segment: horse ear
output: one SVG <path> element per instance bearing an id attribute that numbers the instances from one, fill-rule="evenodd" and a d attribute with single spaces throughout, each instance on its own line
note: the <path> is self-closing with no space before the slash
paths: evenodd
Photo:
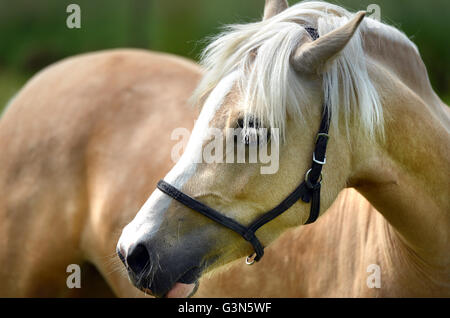
<path id="1" fill-rule="evenodd" d="M 345 47 L 352 37 L 365 16 L 366 12 L 362 11 L 356 14 L 354 18 L 344 25 L 328 33 L 314 41 L 310 41 L 301 45 L 301 46 L 296 49 L 291 61 L 294 68 L 297 71 L 311 74 L 320 72 L 325 64 L 333 58 Z"/>
<path id="2" fill-rule="evenodd" d="M 274 16 L 288 8 L 288 4 L 286 0 L 265 0 L 264 16 L 262 20 L 266 20 Z"/>

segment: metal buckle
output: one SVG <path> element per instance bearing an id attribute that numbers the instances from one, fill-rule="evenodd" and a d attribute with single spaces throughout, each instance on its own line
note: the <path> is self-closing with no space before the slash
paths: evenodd
<path id="1" fill-rule="evenodd" d="M 313 152 L 313 162 L 314 162 L 320 165 L 325 165 L 326 163 L 326 156 L 325 156 L 323 161 L 320 161 L 315 158 L 315 152 Z"/>
<path id="2" fill-rule="evenodd" d="M 325 156 L 323 161 L 320 161 L 315 158 L 315 150 L 313 153 L 313 162 L 314 162 L 320 165 L 325 165 L 326 163 L 326 156 Z M 326 137 L 328 139 L 330 138 L 329 134 L 325 133 L 318 133 L 316 137 L 316 144 L 318 139 L 318 138 L 322 136 L 322 137 Z"/>
<path id="3" fill-rule="evenodd" d="M 248 265 L 253 265 L 255 261 L 255 259 L 257 255 L 258 254 L 254 253 L 251 255 L 246 257 L 246 259 L 245 263 Z"/>

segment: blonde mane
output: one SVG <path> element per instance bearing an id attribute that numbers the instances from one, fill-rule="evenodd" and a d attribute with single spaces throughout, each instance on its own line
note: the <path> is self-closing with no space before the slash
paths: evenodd
<path id="1" fill-rule="evenodd" d="M 278 127 L 283 137 L 287 116 L 302 120 L 310 105 L 306 91 L 307 86 L 290 64 L 290 57 L 307 33 L 305 27 L 313 27 L 322 36 L 347 22 L 354 15 L 338 6 L 322 2 L 303 2 L 292 6 L 279 14 L 267 20 L 253 23 L 232 25 L 226 27 L 224 32 L 215 37 L 202 53 L 201 63 L 207 72 L 198 87 L 193 98 L 198 101 L 205 97 L 222 78 L 232 71 L 238 71 L 240 75 L 238 86 L 241 90 L 243 98 L 241 102 L 245 113 L 255 115 L 270 128 Z M 375 25 L 382 33 L 385 28 L 390 31 L 395 30 L 395 37 L 409 41 L 400 31 L 366 17 L 352 39 L 338 57 L 328 64 L 323 72 L 323 95 L 332 114 L 331 125 L 335 128 L 340 126 L 339 118 L 343 118 L 343 123 L 347 131 L 349 121 L 359 122 L 368 137 L 373 138 L 377 132 L 383 132 L 383 110 L 378 94 L 368 74 L 366 66 L 366 58 L 362 43 L 364 30 Z"/>

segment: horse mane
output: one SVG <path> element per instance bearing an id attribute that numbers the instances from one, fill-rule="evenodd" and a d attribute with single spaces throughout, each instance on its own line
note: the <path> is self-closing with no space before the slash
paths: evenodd
<path id="1" fill-rule="evenodd" d="M 310 99 L 307 89 L 307 80 L 303 79 L 290 65 L 290 57 L 304 37 L 308 34 L 305 27 L 316 28 L 320 37 L 349 21 L 353 14 L 336 5 L 315 1 L 313 2 L 302 2 L 292 6 L 279 14 L 267 20 L 245 24 L 226 25 L 224 32 L 213 38 L 201 55 L 201 64 L 205 70 L 205 75 L 194 93 L 193 100 L 198 102 L 205 98 L 221 79 L 232 71 L 239 72 L 238 86 L 242 93 L 241 107 L 244 113 L 256 116 L 269 128 L 279 128 L 283 139 L 287 115 L 303 121 Z M 348 133 L 348 121 L 358 122 L 368 137 L 374 138 L 378 132 L 383 132 L 383 111 L 379 96 L 369 76 L 366 65 L 366 57 L 363 47 L 363 33 L 375 23 L 380 32 L 390 32 L 396 30 L 393 36 L 414 46 L 400 31 L 366 17 L 344 50 L 330 63 L 325 68 L 322 75 L 323 96 L 332 115 L 331 119 L 332 125 L 336 129 L 343 123 Z"/>

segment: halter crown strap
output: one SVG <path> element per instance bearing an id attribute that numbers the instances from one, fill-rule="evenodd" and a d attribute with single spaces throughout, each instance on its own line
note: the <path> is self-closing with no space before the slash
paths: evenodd
<path id="1" fill-rule="evenodd" d="M 157 188 L 174 199 L 191 209 L 198 212 L 216 222 L 236 232 L 253 245 L 256 255 L 253 260 L 259 261 L 264 254 L 264 248 L 256 236 L 255 233 L 258 229 L 287 210 L 300 199 L 307 203 L 311 202 L 310 213 L 309 217 L 305 224 L 309 224 L 313 222 L 318 218 L 320 210 L 320 193 L 322 178 L 322 168 L 326 161 L 325 153 L 329 137 L 328 133 L 330 120 L 327 107 L 325 105 L 319 131 L 316 140 L 311 169 L 306 173 L 304 181 L 287 197 L 278 205 L 271 210 L 260 216 L 247 227 L 232 219 L 224 215 L 212 208 L 182 192 L 162 179 L 157 183 Z"/>

